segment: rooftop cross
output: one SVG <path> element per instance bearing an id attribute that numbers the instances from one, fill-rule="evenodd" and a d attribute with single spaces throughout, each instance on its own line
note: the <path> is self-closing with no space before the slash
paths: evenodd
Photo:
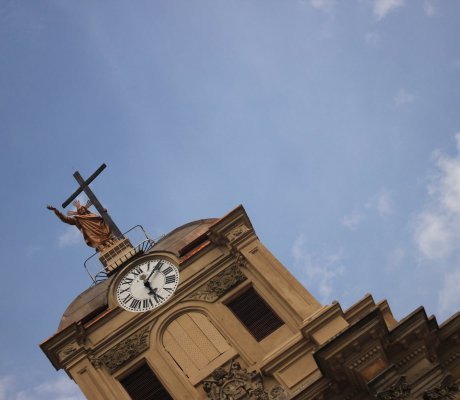
<path id="1" fill-rule="evenodd" d="M 121 238 L 123 237 L 123 235 L 108 213 L 106 209 L 102 205 L 89 187 L 89 184 L 106 168 L 106 164 L 103 164 L 85 181 L 77 170 L 73 175 L 79 185 L 79 188 L 62 204 L 62 208 L 67 207 L 80 193 L 84 192 L 88 198 L 95 207 L 104 221 L 110 228 L 112 232 L 116 237 Z"/>

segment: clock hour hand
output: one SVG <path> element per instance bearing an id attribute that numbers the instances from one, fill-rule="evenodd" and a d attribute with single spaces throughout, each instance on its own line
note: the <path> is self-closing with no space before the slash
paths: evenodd
<path id="1" fill-rule="evenodd" d="M 147 280 L 145 281 L 144 282 L 144 286 L 149 289 L 149 294 L 154 296 L 154 298 L 157 302 L 160 300 L 164 300 L 164 298 L 160 295 L 157 292 L 158 289 L 157 288 L 153 288 L 148 280 Z"/>
<path id="2" fill-rule="evenodd" d="M 149 295 L 152 295 L 155 301 L 158 303 L 161 301 L 159 300 L 164 300 L 164 298 L 160 295 L 157 292 L 158 289 L 156 288 L 152 288 L 149 282 L 147 280 L 144 284 L 149 290 Z"/>
<path id="3" fill-rule="evenodd" d="M 150 295 L 153 291 L 154 290 L 151 285 L 149 281 L 147 280 L 144 281 L 144 286 L 149 289 L 149 293 Z"/>

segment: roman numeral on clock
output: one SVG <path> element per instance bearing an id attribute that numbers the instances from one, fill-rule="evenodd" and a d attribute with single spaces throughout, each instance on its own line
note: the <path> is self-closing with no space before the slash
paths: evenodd
<path id="1" fill-rule="evenodd" d="M 126 284 L 130 285 L 133 281 L 134 279 L 132 278 L 126 277 L 121 281 L 121 285 L 125 285 Z"/>
<path id="2" fill-rule="evenodd" d="M 135 299 L 133 299 L 130 305 L 131 308 L 136 309 L 140 309 L 141 305 L 141 300 Z"/>
<path id="3" fill-rule="evenodd" d="M 159 300 L 164 300 L 164 299 L 161 295 L 157 294 L 157 291 L 155 290 L 151 292 L 151 295 L 153 295 L 155 302 L 158 303 L 161 301 Z"/>
<path id="4" fill-rule="evenodd" d="M 164 263 L 164 261 L 163 260 L 159 260 L 161 261 L 157 261 L 159 262 L 154 266 L 153 271 L 159 271 L 163 265 Z"/>
<path id="5" fill-rule="evenodd" d="M 122 300 L 124 304 L 126 304 L 130 301 L 134 299 L 131 295 L 130 293 L 127 297 Z"/>
<path id="6" fill-rule="evenodd" d="M 166 275 L 170 274 L 173 270 L 173 268 L 171 267 L 166 268 L 164 271 L 162 271 L 164 275 Z"/>
<path id="7" fill-rule="evenodd" d="M 142 272 L 143 274 L 142 266 L 138 266 L 134 268 L 131 272 L 133 275 L 137 276 L 141 274 Z"/>
<path id="8" fill-rule="evenodd" d="M 174 283 L 176 280 L 176 276 L 174 275 L 168 275 L 170 276 L 166 276 L 165 280 L 165 284 L 167 284 Z"/>
<path id="9" fill-rule="evenodd" d="M 145 309 L 145 308 L 152 307 L 153 305 L 153 303 L 151 299 L 149 297 L 148 299 L 144 299 L 142 303 L 142 307 Z"/>

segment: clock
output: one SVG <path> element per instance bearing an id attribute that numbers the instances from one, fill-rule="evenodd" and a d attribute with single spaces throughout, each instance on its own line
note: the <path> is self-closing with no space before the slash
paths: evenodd
<path id="1" fill-rule="evenodd" d="M 179 272 L 176 266 L 171 262 L 165 259 L 159 258 L 155 258 L 138 264 L 127 271 L 118 283 L 116 293 L 118 304 L 126 310 L 133 312 L 143 312 L 155 309 L 170 299 L 177 287 L 179 282 Z"/>

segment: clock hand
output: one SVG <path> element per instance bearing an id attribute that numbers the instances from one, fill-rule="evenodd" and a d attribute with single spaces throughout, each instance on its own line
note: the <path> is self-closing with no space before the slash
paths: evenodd
<path id="1" fill-rule="evenodd" d="M 155 288 L 148 294 L 154 295 L 153 296 L 156 302 L 158 302 L 160 300 L 164 300 L 164 298 L 160 295 L 157 293 L 157 290 L 159 289 Z"/>
<path id="2" fill-rule="evenodd" d="M 152 271 L 146 279 L 146 281 L 149 281 L 152 276 L 155 272 L 158 272 L 161 268 L 163 264 L 163 262 L 161 259 L 154 267 Z"/>
<path id="3" fill-rule="evenodd" d="M 149 293 L 150 295 L 152 291 L 153 293 L 153 289 L 149 281 L 147 280 L 144 281 L 144 286 L 149 289 Z"/>
<path id="4" fill-rule="evenodd" d="M 157 293 L 158 288 L 152 288 L 152 287 L 149 281 L 145 280 L 147 281 L 144 281 L 144 285 L 149 291 L 148 293 L 154 297 L 154 299 L 157 303 L 161 300 L 164 300 L 164 298 L 160 295 Z"/>

